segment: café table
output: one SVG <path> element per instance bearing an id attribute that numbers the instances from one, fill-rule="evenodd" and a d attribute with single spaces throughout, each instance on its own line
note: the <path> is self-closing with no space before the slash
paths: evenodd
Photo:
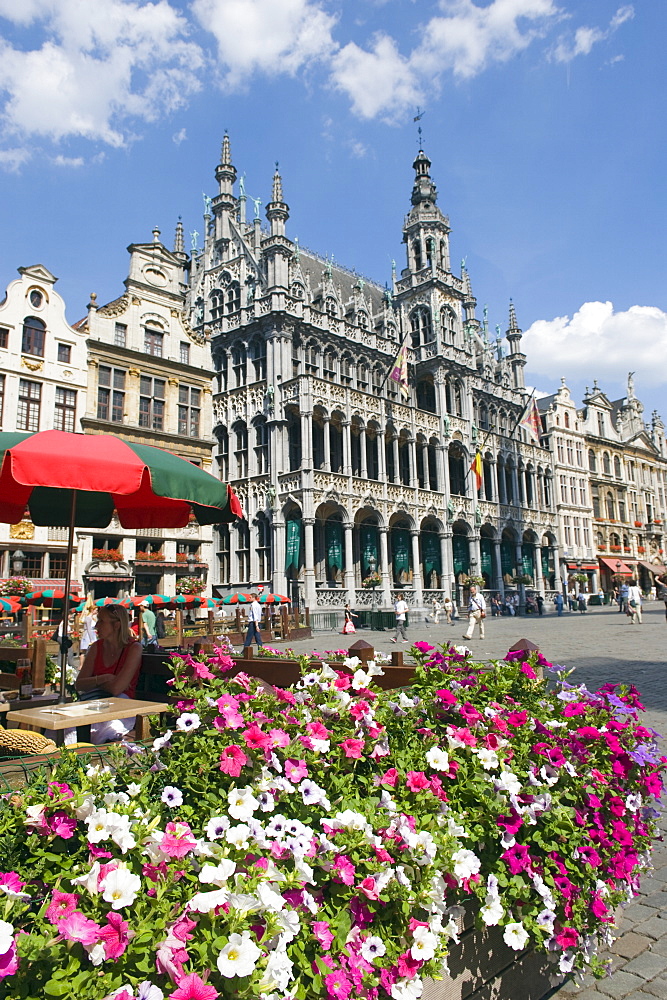
<path id="1" fill-rule="evenodd" d="M 40 731 L 49 730 L 55 733 L 54 739 L 57 745 L 62 745 L 66 729 L 76 727 L 78 742 L 90 742 L 90 728 L 92 724 L 114 720 L 135 717 L 137 721 L 136 732 L 139 739 L 143 738 L 143 717 L 150 715 L 156 715 L 173 710 L 173 706 L 163 702 L 145 701 L 113 697 L 89 701 L 81 701 L 45 707 L 8 711 L 6 718 L 9 724 L 16 724 L 18 728 L 28 728 Z"/>

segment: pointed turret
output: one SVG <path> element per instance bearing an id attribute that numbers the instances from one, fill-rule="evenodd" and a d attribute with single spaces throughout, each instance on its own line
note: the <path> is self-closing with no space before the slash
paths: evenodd
<path id="1" fill-rule="evenodd" d="M 413 163 L 415 176 L 411 197 L 412 207 L 406 219 L 404 230 L 404 239 L 408 248 L 408 270 L 402 274 L 412 272 L 422 272 L 428 269 L 434 277 L 439 269 L 445 272 L 450 272 L 449 247 L 449 222 L 437 205 L 437 189 L 430 175 L 431 162 L 421 147 Z"/>
<path id="2" fill-rule="evenodd" d="M 214 233 L 216 242 L 220 244 L 221 259 L 225 259 L 228 252 L 231 235 L 229 218 L 236 215 L 236 200 L 233 193 L 233 186 L 236 180 L 237 172 L 231 161 L 231 147 L 228 135 L 225 131 L 221 151 L 221 161 L 215 171 L 215 177 L 219 185 L 219 193 L 212 201 L 213 214 L 215 219 Z"/>
<path id="3" fill-rule="evenodd" d="M 524 371 L 523 370 L 526 364 L 526 356 L 522 353 L 520 344 L 522 337 L 522 331 L 518 326 L 515 308 L 512 300 L 510 298 L 509 313 L 509 324 L 506 333 L 506 338 L 509 344 L 509 359 L 511 364 L 515 388 L 521 389 L 525 387 Z"/>
<path id="4" fill-rule="evenodd" d="M 230 139 L 226 130 L 223 137 L 221 149 L 221 155 L 220 164 L 221 166 L 232 167 L 231 154 L 231 148 Z"/>
<path id="5" fill-rule="evenodd" d="M 416 158 L 413 163 L 413 167 L 415 171 L 415 179 L 411 199 L 413 205 L 418 206 L 425 202 L 435 205 L 437 200 L 437 190 L 436 186 L 432 180 L 429 173 L 431 162 L 422 149 L 420 149 Z"/>
<path id="6" fill-rule="evenodd" d="M 276 165 L 272 183 L 272 198 L 266 209 L 266 216 L 270 224 L 271 236 L 285 236 L 285 224 L 289 216 L 289 211 L 288 206 L 283 199 L 283 194 L 282 179 L 276 161 Z"/>
<path id="7" fill-rule="evenodd" d="M 175 254 L 184 254 L 184 231 L 181 217 L 179 216 L 175 231 L 173 250 Z"/>

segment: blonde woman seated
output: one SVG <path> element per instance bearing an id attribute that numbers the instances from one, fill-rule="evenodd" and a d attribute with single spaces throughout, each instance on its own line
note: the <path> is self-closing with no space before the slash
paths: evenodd
<path id="1" fill-rule="evenodd" d="M 122 606 L 110 605 L 99 608 L 96 626 L 97 639 L 89 649 L 76 682 L 76 689 L 84 698 L 94 692 L 100 697 L 109 696 L 134 699 L 141 664 L 142 648 L 130 630 L 128 611 Z M 123 738 L 135 726 L 135 717 L 94 724 L 91 728 L 91 742 L 98 744 Z"/>

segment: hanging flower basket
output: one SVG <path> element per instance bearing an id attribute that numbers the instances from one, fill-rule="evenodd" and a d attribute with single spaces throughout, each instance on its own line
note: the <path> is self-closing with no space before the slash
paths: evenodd
<path id="1" fill-rule="evenodd" d="M 27 579 L 19 577 L 11 577 L 0 582 L 0 596 L 4 597 L 11 596 L 18 596 L 22 597 L 34 590 L 34 583 Z"/>
<path id="2" fill-rule="evenodd" d="M 362 582 L 362 587 L 365 589 L 371 589 L 381 585 L 381 576 L 377 573 L 372 573 L 367 576 Z"/>
<path id="3" fill-rule="evenodd" d="M 206 588 L 205 582 L 198 577 L 193 577 L 181 577 L 177 579 L 176 586 L 176 590 L 177 594 L 192 595 L 201 595 Z"/>

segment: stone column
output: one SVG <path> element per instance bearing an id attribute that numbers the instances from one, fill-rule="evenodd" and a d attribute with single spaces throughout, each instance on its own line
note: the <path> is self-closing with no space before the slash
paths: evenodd
<path id="1" fill-rule="evenodd" d="M 305 586 L 305 605 L 311 609 L 315 609 L 317 605 L 316 600 L 315 572 L 314 563 L 314 518 L 304 518 L 305 564 L 304 580 Z"/>
<path id="2" fill-rule="evenodd" d="M 474 559 L 474 570 L 473 575 L 477 575 L 481 576 L 481 564 L 480 541 L 480 535 L 474 533 L 469 536 L 469 550 L 472 569 L 472 562 Z"/>
<path id="3" fill-rule="evenodd" d="M 409 467 L 408 485 L 412 487 L 418 486 L 416 460 L 416 442 L 414 437 L 407 442 Z M 427 466 L 425 472 L 425 480 L 428 481 Z"/>
<path id="4" fill-rule="evenodd" d="M 347 476 L 352 476 L 351 457 L 351 426 L 350 421 L 344 421 L 342 424 L 342 438 L 343 460 L 343 474 Z"/>
<path id="5" fill-rule="evenodd" d="M 388 557 L 388 547 L 387 538 L 388 528 L 385 526 L 379 526 L 380 550 L 380 566 L 379 570 L 382 582 L 381 585 L 381 597 L 384 607 L 392 607 L 391 590 L 391 579 Z"/>
<path id="6" fill-rule="evenodd" d="M 301 464 L 303 469 L 313 469 L 313 448 L 312 443 L 313 439 L 312 432 L 312 411 L 301 413 L 301 440 L 302 460 Z"/>
<path id="7" fill-rule="evenodd" d="M 542 550 L 539 543 L 535 543 L 533 556 L 535 564 L 535 577 L 536 589 L 539 594 L 544 594 L 544 581 L 542 569 Z"/>
<path id="8" fill-rule="evenodd" d="M 346 592 L 346 599 L 353 607 L 356 599 L 356 580 L 353 549 L 353 526 L 352 522 L 344 522 L 344 539 L 345 561 L 344 584 Z"/>
<path id="9" fill-rule="evenodd" d="M 423 593 L 423 586 L 419 545 L 419 537 L 420 533 L 418 529 L 411 529 L 412 556 L 413 570 L 413 587 L 416 606 L 421 606 L 424 600 Z"/>
<path id="10" fill-rule="evenodd" d="M 385 440 L 384 434 L 379 430 L 377 435 L 378 461 L 378 477 L 380 483 L 386 483 L 386 463 Z"/>
<path id="11" fill-rule="evenodd" d="M 523 556 L 521 543 L 519 542 L 516 546 L 516 551 L 517 575 L 523 575 Z M 517 587 L 519 594 L 519 614 L 525 614 L 525 584 L 521 584 Z"/>
<path id="12" fill-rule="evenodd" d="M 493 539 L 493 549 L 495 589 L 499 592 L 501 599 L 503 599 L 505 591 L 502 571 L 501 548 L 501 543 L 499 539 Z"/>
<path id="13" fill-rule="evenodd" d="M 398 436 L 397 434 L 393 436 L 392 444 L 394 463 L 394 483 L 401 483 L 399 456 L 399 449 Z"/>
<path id="14" fill-rule="evenodd" d="M 330 449 L 330 417 L 326 414 L 323 418 L 323 471 L 330 473 L 331 472 Z"/>
<path id="15" fill-rule="evenodd" d="M 287 580 L 284 567 L 286 554 L 285 549 L 285 524 L 274 512 L 274 518 L 272 524 L 273 562 L 272 586 L 275 593 L 287 594 Z"/>
<path id="16" fill-rule="evenodd" d="M 359 439 L 360 461 L 360 470 L 362 479 L 367 480 L 367 462 L 366 439 L 366 431 L 364 427 L 360 433 Z"/>

